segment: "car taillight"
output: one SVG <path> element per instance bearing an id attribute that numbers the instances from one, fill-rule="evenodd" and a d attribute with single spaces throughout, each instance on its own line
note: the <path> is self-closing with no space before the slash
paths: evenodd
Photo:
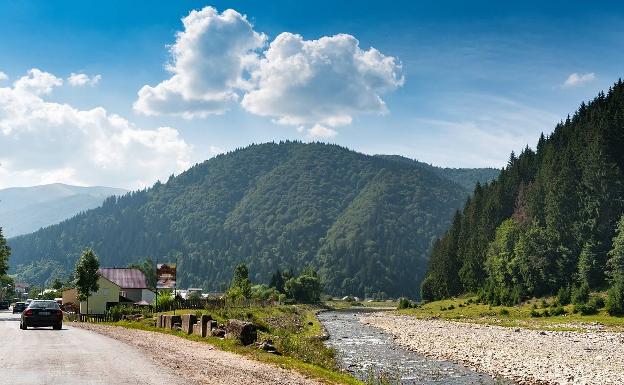
<path id="1" fill-rule="evenodd" d="M 31 309 L 26 309 L 28 310 L 24 311 L 24 316 L 28 317 L 31 316 L 32 316 L 33 312 Z"/>

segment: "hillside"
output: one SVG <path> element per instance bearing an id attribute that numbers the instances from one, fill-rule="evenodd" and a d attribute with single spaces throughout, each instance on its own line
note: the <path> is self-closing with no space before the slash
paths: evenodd
<path id="1" fill-rule="evenodd" d="M 297 271 L 307 265 L 317 266 L 327 280 L 327 290 L 333 294 L 351 293 L 361 295 L 385 291 L 388 295 L 417 294 L 418 284 L 423 276 L 432 241 L 448 227 L 453 214 L 465 201 L 468 191 L 452 181 L 441 177 L 428 166 L 364 155 L 333 145 L 287 142 L 254 145 L 212 158 L 163 183 L 158 183 L 150 189 L 107 199 L 101 207 L 32 234 L 11 239 L 13 271 L 37 273 L 36 279 L 41 280 L 61 270 L 70 271 L 83 247 L 93 247 L 99 255 L 103 266 L 124 266 L 148 256 L 161 262 L 179 259 L 179 279 L 181 287 L 189 286 L 222 289 L 229 283 L 233 268 L 240 260 L 248 263 L 253 281 L 267 282 L 276 269 Z"/>
<path id="2" fill-rule="evenodd" d="M 128 192 L 122 189 L 105 187 L 88 187 L 74 186 L 57 183 L 37 186 L 0 189 L 0 224 L 6 237 L 10 237 L 33 232 L 43 227 L 58 223 L 79 213 L 100 206 L 106 197 L 113 195 L 120 195 Z"/>
<path id="3" fill-rule="evenodd" d="M 467 292 L 480 293 L 491 303 L 515 303 L 524 298 L 556 293 L 561 288 L 588 286 L 592 289 L 603 289 L 622 266 L 616 261 L 608 262 L 617 224 L 624 211 L 624 84 L 620 81 L 605 95 L 601 92 L 590 104 L 583 103 L 575 114 L 559 124 L 549 137 L 540 137 L 536 150 L 527 148 L 518 156 L 512 153 L 508 164 L 497 179 L 488 184 L 477 186 L 462 212 L 457 214 L 450 229 L 434 246 L 426 279 L 422 287 L 423 296 L 428 299 L 439 299 Z"/>

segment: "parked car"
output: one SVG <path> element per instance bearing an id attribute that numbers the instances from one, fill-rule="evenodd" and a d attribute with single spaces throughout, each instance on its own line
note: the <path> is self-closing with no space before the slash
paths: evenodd
<path id="1" fill-rule="evenodd" d="M 0 310 L 8 310 L 10 306 L 10 301 L 6 300 L 2 300 L 4 301 L 0 301 Z"/>
<path id="2" fill-rule="evenodd" d="M 13 314 L 23 312 L 27 306 L 25 302 L 16 302 L 13 306 Z"/>
<path id="3" fill-rule="evenodd" d="M 29 327 L 42 327 L 51 326 L 56 330 L 60 330 L 62 327 L 63 313 L 58 304 L 58 303 L 52 300 L 33 300 L 23 312 L 22 312 L 20 324 L 20 329 L 25 330 Z"/>

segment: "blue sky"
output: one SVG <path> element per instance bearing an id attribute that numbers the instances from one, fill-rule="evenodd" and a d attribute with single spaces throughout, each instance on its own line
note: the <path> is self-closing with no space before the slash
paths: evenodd
<path id="1" fill-rule="evenodd" d="M 127 1 L 88 2 L 0 1 L 0 70 L 7 79 L 0 81 L 0 147 L 11 149 L 0 154 L 0 187 L 59 181 L 80 184 L 102 184 L 131 188 L 144 186 L 221 152 L 260 142 L 285 139 L 318 140 L 337 143 L 362 152 L 399 154 L 437 165 L 455 167 L 503 166 L 511 151 L 534 145 L 540 132 L 551 132 L 555 123 L 623 75 L 624 8 L 616 2 L 552 2 L 548 5 L 528 1 L 514 7 L 496 2 L 304 2 L 282 1 L 265 2 Z M 309 82 L 295 87 L 283 82 L 299 82 L 291 62 L 268 60 L 267 51 L 271 43 L 280 55 L 298 43 L 312 73 Z M 228 16 L 239 28 L 221 37 L 219 28 L 207 27 L 194 36 L 180 21 L 196 9 L 200 21 L 225 19 L 225 9 L 232 9 L 242 16 Z M 232 65 L 232 54 L 241 64 L 254 55 L 253 62 L 236 73 L 213 74 Z M 175 45 L 178 32 L 183 34 L 176 61 L 170 50 Z M 333 63 L 319 65 L 315 58 L 330 53 Z M 71 73 L 87 76 L 72 83 L 69 79 Z M 311 111 L 301 111 L 301 104 L 314 105 Z M 234 45 L 243 44 L 246 49 L 231 51 Z M 167 82 L 177 76 L 184 80 Z"/>

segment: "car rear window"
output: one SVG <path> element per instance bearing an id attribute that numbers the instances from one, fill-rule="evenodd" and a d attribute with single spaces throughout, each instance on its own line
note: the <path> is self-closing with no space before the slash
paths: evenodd
<path id="1" fill-rule="evenodd" d="M 57 303 L 53 301 L 35 301 L 37 302 L 33 302 L 32 301 L 28 308 L 35 309 L 59 309 L 59 307 Z"/>

